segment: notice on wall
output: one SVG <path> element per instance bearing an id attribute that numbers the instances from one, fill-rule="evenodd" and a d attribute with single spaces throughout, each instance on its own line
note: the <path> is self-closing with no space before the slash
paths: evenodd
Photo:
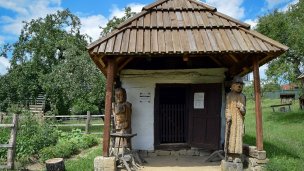
<path id="1" fill-rule="evenodd" d="M 143 102 L 150 103 L 151 99 L 151 93 L 147 92 L 140 92 L 140 96 L 139 97 L 140 103 L 145 103 Z"/>
<path id="2" fill-rule="evenodd" d="M 194 94 L 194 109 L 204 109 L 204 92 L 197 92 L 195 93 Z"/>

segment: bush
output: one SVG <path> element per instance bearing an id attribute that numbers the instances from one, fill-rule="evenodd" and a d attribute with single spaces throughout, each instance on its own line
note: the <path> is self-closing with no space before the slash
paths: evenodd
<path id="1" fill-rule="evenodd" d="M 77 154 L 81 149 L 85 149 L 93 146 L 97 144 L 98 140 L 94 137 L 90 135 L 85 135 L 81 134 L 81 130 L 79 129 L 75 129 L 71 131 L 73 132 L 68 133 L 66 132 L 58 131 L 59 139 L 58 143 L 54 146 L 47 147 L 41 150 L 40 149 L 39 155 L 40 161 L 44 162 L 45 160 L 58 157 L 64 158 L 68 158 L 72 155 Z"/>
<path id="2" fill-rule="evenodd" d="M 1 128 L 0 135 L 0 144 L 7 144 L 9 139 L 9 136 L 10 134 L 8 129 L 5 129 Z M 6 160 L 7 150 L 6 148 L 0 148 L 0 161 L 5 160 Z"/>
<path id="3" fill-rule="evenodd" d="M 54 145 L 57 143 L 58 135 L 56 129 L 45 122 L 44 121 L 42 125 L 30 112 L 23 112 L 22 115 L 23 116 L 19 123 L 19 130 L 18 130 L 16 150 L 17 158 L 23 158 L 31 155 L 36 154 L 42 149 L 49 146 Z"/>

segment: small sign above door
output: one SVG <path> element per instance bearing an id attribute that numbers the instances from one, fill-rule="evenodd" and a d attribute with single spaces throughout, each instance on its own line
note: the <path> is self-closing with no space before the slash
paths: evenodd
<path id="1" fill-rule="evenodd" d="M 140 100 L 140 104 L 141 103 L 145 102 L 150 103 L 151 99 L 151 93 L 147 92 L 140 92 L 140 97 L 139 95 Z"/>
<path id="2" fill-rule="evenodd" d="M 194 93 L 194 104 L 193 102 L 194 106 L 194 109 L 204 109 L 204 97 L 205 93 L 203 92 L 198 92 Z"/>

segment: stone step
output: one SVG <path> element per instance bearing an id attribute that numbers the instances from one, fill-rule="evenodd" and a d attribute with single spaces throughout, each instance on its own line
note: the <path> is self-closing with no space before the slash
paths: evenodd
<path id="1" fill-rule="evenodd" d="M 139 154 L 144 157 L 148 157 L 165 156 L 209 156 L 211 153 L 211 151 L 199 149 L 184 149 L 182 150 L 156 150 L 152 151 L 142 150 L 139 151 Z"/>

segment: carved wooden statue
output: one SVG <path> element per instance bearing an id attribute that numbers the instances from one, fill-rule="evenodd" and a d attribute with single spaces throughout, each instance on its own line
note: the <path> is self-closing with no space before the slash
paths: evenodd
<path id="1" fill-rule="evenodd" d="M 116 88 L 115 91 L 115 101 L 112 105 L 112 110 L 114 117 L 115 127 L 115 131 L 116 133 L 129 134 L 131 133 L 131 119 L 132 107 L 131 103 L 127 102 L 126 99 L 127 98 L 125 89 L 123 88 Z M 121 142 L 121 145 L 126 145 L 126 142 Z M 128 146 L 130 145 L 128 142 Z"/>
<path id="2" fill-rule="evenodd" d="M 246 111 L 246 98 L 244 94 L 242 92 L 244 83 L 241 77 L 234 77 L 231 87 L 231 92 L 228 93 L 226 99 L 226 109 L 225 113 L 226 119 L 226 140 L 225 147 L 226 153 L 230 159 L 234 158 L 238 160 L 243 151 L 243 147 L 244 125 L 244 118 Z"/>

